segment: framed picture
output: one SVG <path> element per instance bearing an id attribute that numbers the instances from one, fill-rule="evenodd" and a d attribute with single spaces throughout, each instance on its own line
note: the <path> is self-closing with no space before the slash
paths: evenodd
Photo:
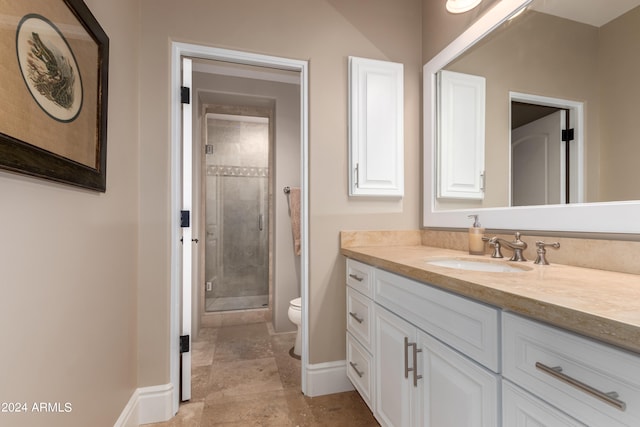
<path id="1" fill-rule="evenodd" d="M 109 38 L 82 0 L 21 0 L 0 2 L 0 50 L 2 57 L 0 64 L 0 168 L 103 192 L 106 188 L 107 103 Z"/>

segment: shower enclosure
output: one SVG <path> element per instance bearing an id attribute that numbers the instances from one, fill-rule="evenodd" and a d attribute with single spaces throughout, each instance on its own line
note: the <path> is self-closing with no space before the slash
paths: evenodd
<path id="1" fill-rule="evenodd" d="M 269 141 L 269 118 L 259 117 L 208 113 L 206 117 L 205 214 L 206 234 L 205 249 L 206 311 L 226 311 L 268 307 L 269 295 Z"/>

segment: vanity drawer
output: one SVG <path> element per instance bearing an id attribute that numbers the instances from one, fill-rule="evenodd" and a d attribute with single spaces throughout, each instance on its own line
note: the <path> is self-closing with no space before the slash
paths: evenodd
<path id="1" fill-rule="evenodd" d="M 368 265 L 351 259 L 347 259 L 346 268 L 346 279 L 347 285 L 357 290 L 367 296 L 372 297 L 372 279 L 374 267 Z"/>
<path id="2" fill-rule="evenodd" d="M 371 354 L 349 333 L 347 333 L 347 364 L 346 368 L 348 377 L 356 388 L 363 399 L 374 413 L 373 402 L 372 398 L 373 394 L 373 374 L 372 369 L 374 365 Z"/>
<path id="3" fill-rule="evenodd" d="M 347 330 L 353 334 L 367 350 L 371 351 L 372 338 L 373 334 L 372 321 L 373 301 L 352 289 L 347 286 Z"/>
<path id="4" fill-rule="evenodd" d="M 505 312 L 503 316 L 503 376 L 587 425 L 600 426 L 640 426 L 640 357 L 617 348 Z"/>
<path id="5" fill-rule="evenodd" d="M 374 284 L 374 301 L 412 323 L 423 330 L 493 371 L 499 373 L 499 337 L 500 313 L 498 309 L 443 291 L 432 286 L 381 270 L 376 270 Z"/>
<path id="6" fill-rule="evenodd" d="M 503 406 L 503 427 L 512 427 L 545 426 L 552 427 L 584 427 L 586 426 L 539 399 L 507 381 L 503 380 L 502 386 Z"/>

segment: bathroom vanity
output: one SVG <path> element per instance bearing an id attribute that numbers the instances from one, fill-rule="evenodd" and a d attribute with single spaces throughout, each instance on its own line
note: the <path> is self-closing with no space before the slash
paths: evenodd
<path id="1" fill-rule="evenodd" d="M 421 237 L 401 247 L 379 239 L 390 232 L 378 232 L 370 245 L 342 245 L 341 252 L 347 259 L 346 271 L 347 299 L 347 374 L 382 426 L 477 427 L 571 426 L 640 427 L 640 285 L 637 275 L 555 264 L 497 261 L 487 256 L 470 257 L 466 252 L 424 246 Z M 640 10 L 627 14 L 622 10 L 597 25 L 566 25 L 579 19 L 583 4 L 558 16 L 546 9 L 549 2 L 533 0 L 501 0 L 424 66 L 423 227 L 438 230 L 467 230 L 470 215 L 477 215 L 487 229 L 603 233 L 639 233 L 640 203 L 635 192 L 625 196 L 597 192 L 603 169 L 620 170 L 619 164 L 597 156 L 598 149 L 627 154 L 628 150 L 613 143 L 630 140 L 611 133 L 620 125 L 608 126 L 597 113 L 620 110 L 619 106 L 596 102 L 615 92 L 608 85 L 635 88 L 635 81 L 621 84 L 614 71 L 629 68 L 623 61 L 629 54 L 603 56 L 604 43 L 617 48 L 627 40 L 599 39 L 610 20 L 609 32 L 625 35 L 618 28 L 637 28 Z M 534 171 L 551 171 L 566 180 L 560 186 L 544 186 L 545 202 L 524 202 L 513 179 L 522 179 L 514 149 L 511 118 L 522 102 L 571 111 L 566 137 L 561 137 L 566 163 L 546 158 Z M 450 71 L 486 79 L 486 94 L 475 86 L 474 97 L 461 99 L 447 81 Z M 592 58 L 571 61 L 564 78 L 558 74 L 557 59 L 542 60 L 541 54 L 552 53 L 562 59 L 597 50 L 606 63 L 593 65 Z M 594 41 L 589 47 L 560 51 L 561 41 Z M 615 190 L 638 179 L 613 179 Z M 523 179 L 529 183 L 556 182 L 531 175 Z M 610 2 L 593 2 L 604 11 L 613 11 Z M 567 28 L 594 36 L 564 35 Z M 448 108 L 447 101 L 461 101 L 461 105 Z M 623 114 L 610 114 L 608 119 L 619 119 Z M 461 247 L 438 241 L 444 247 Z M 588 90 L 598 88 L 592 99 Z M 543 71 L 548 63 L 553 71 Z M 523 48 L 531 43 L 529 54 Z M 469 115 L 467 107 L 476 106 Z"/>
<path id="2" fill-rule="evenodd" d="M 529 262 L 514 263 L 483 257 L 471 257 L 463 252 L 417 245 L 398 246 L 342 247 L 341 253 L 346 256 L 347 312 L 347 375 L 383 426 L 592 426 L 640 426 L 640 314 L 637 309 L 640 293 L 636 275 L 601 271 L 561 265 L 539 266 Z M 459 259 L 488 264 L 501 263 L 516 266 L 502 271 L 482 271 L 445 267 L 428 262 L 440 259 Z"/>

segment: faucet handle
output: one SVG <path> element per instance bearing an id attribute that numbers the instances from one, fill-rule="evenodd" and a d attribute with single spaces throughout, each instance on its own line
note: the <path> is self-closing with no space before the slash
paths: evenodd
<path id="1" fill-rule="evenodd" d="M 489 244 L 491 246 L 494 248 L 493 252 L 491 256 L 493 258 L 503 258 L 503 256 L 501 252 L 501 245 L 497 237 L 489 238 L 484 237 L 483 240 L 487 239 L 486 240 Z"/>
<path id="2" fill-rule="evenodd" d="M 542 241 L 536 241 L 537 253 L 537 257 L 533 264 L 544 265 L 550 265 L 546 258 L 546 247 L 552 247 L 557 249 L 561 246 L 559 242 L 550 243 L 546 243 Z"/>

